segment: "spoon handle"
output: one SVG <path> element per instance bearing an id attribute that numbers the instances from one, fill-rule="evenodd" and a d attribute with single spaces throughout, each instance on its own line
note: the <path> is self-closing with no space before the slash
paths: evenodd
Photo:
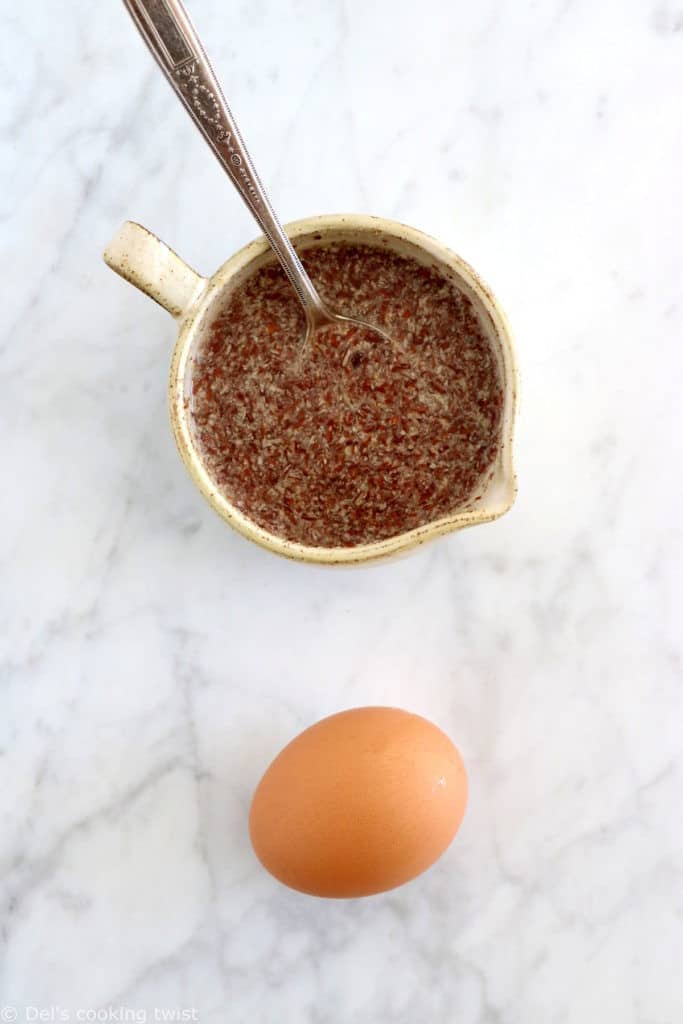
<path id="1" fill-rule="evenodd" d="M 123 0 L 147 45 L 166 77 L 262 229 L 285 271 L 305 309 L 309 322 L 328 319 L 324 306 L 273 209 L 256 171 L 205 51 L 181 0 Z"/>

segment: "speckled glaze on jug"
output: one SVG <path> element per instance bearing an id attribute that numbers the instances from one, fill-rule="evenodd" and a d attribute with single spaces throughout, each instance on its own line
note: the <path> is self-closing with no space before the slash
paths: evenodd
<path id="1" fill-rule="evenodd" d="M 261 528 L 227 499 L 216 486 L 206 471 L 191 428 L 191 361 L 199 340 L 224 302 L 226 294 L 273 256 L 267 240 L 262 236 L 238 251 L 210 278 L 201 277 L 159 239 L 137 223 L 126 222 L 108 246 L 103 256 L 108 266 L 164 307 L 179 322 L 179 332 L 172 358 L 168 387 L 170 418 L 177 447 L 194 483 L 217 513 L 239 533 L 275 554 L 304 562 L 324 564 L 356 564 L 397 555 L 444 534 L 497 519 L 513 506 L 517 488 L 513 460 L 513 441 L 518 385 L 513 346 L 507 321 L 492 292 L 465 261 L 432 237 L 400 223 L 365 215 L 344 214 L 312 217 L 287 224 L 286 232 L 297 246 L 323 245 L 333 241 L 363 242 L 386 247 L 426 265 L 434 265 L 471 298 L 500 361 L 504 392 L 501 444 L 490 479 L 483 480 L 466 504 L 452 514 L 382 541 L 348 547 L 313 547 L 290 541 Z"/>

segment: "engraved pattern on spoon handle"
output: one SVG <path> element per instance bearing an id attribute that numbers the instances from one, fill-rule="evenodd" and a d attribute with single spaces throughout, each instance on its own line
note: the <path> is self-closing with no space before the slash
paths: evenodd
<path id="1" fill-rule="evenodd" d="M 123 0 L 145 42 L 171 85 L 261 227 L 273 248 L 307 312 L 309 320 L 327 319 L 323 305 L 272 207 L 252 162 L 207 56 L 181 0 Z"/>

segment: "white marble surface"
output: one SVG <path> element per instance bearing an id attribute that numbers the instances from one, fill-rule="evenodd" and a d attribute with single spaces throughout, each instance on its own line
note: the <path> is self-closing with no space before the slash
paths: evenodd
<path id="1" fill-rule="evenodd" d="M 143 1020 L 184 1008 L 187 1019 L 243 1024 L 679 1024 L 683 1018 L 683 682 L 681 664 L 681 486 L 683 8 L 673 0 L 449 3 L 342 0 L 189 0 L 282 217 L 355 210 L 395 217 L 437 235 L 472 262 L 500 294 L 516 335 L 524 391 L 517 450 L 520 497 L 502 521 L 443 540 L 399 563 L 342 572 L 280 562 L 231 533 L 195 493 L 172 446 L 163 393 L 175 327 L 168 316 L 105 269 L 100 250 L 127 216 L 149 225 L 205 273 L 257 232 L 142 47 L 119 3 L 66 5 L 3 4 L 0 22 L 3 293 L 0 697 L 0 886 L 3 1020 L 38 1019 Z M 252 789 L 274 753 L 300 729 L 329 712 L 364 703 L 399 704 L 434 719 L 461 745 L 471 777 L 471 802 L 460 836 L 438 866 L 409 887 L 363 902 L 321 902 L 284 890 L 260 869 L 250 850 L 245 819 Z"/>

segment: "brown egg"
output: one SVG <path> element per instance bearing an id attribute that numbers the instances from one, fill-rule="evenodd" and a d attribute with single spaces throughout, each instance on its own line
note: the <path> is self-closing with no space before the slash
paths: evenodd
<path id="1" fill-rule="evenodd" d="M 324 897 L 357 897 L 378 893 L 405 883 L 427 869 L 448 847 L 462 820 L 467 798 L 467 778 L 459 751 L 441 730 L 420 716 L 390 707 L 367 707 L 345 711 L 323 719 L 297 736 L 274 760 L 256 788 L 250 811 L 250 835 L 255 852 L 266 869 L 283 883 L 299 891 Z"/>

